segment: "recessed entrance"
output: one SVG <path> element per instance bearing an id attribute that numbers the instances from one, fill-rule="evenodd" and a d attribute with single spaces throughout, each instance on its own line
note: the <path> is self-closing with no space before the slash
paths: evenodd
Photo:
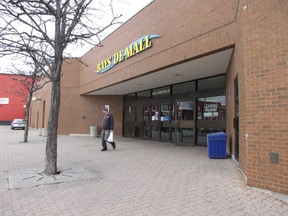
<path id="1" fill-rule="evenodd" d="M 207 134 L 215 132 L 225 131 L 225 75 L 173 85 L 131 94 L 125 96 L 124 115 L 124 136 L 127 137 L 174 143 L 178 145 L 188 145 L 192 146 L 196 145 L 203 146 L 207 146 Z"/>

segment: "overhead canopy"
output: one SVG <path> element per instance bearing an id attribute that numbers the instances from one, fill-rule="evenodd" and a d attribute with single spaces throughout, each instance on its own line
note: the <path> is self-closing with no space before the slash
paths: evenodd
<path id="1" fill-rule="evenodd" d="M 231 48 L 226 50 L 222 51 L 209 55 L 177 65 L 152 73 L 123 82 L 101 89 L 91 92 L 85 95 L 123 95 L 131 93 L 159 87 L 174 84 L 188 81 L 212 76 L 226 73 L 227 68 L 234 48 Z"/>

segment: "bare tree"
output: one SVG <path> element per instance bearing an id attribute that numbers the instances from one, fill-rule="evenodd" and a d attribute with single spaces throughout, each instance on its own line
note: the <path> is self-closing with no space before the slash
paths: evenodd
<path id="1" fill-rule="evenodd" d="M 25 65 L 25 71 L 17 67 L 19 63 L 12 63 L 12 68 L 10 72 L 19 76 L 12 78 L 16 84 L 11 86 L 7 86 L 6 91 L 17 96 L 22 98 L 26 101 L 25 110 L 25 117 L 26 125 L 25 129 L 23 142 L 28 142 L 28 135 L 29 129 L 28 131 L 31 104 L 33 93 L 41 89 L 48 83 L 52 80 L 48 79 L 44 79 L 46 76 L 45 70 L 42 66 L 43 59 L 42 56 L 35 55 L 35 52 L 29 52 L 29 46 L 26 46 L 25 52 L 22 52 L 24 46 L 20 46 L 18 49 L 17 56 L 22 56 L 21 60 L 24 61 L 22 65 Z"/>
<path id="2" fill-rule="evenodd" d="M 111 25 L 116 24 L 117 18 L 113 13 L 112 0 L 110 3 L 111 21 L 103 26 L 98 25 L 94 21 L 102 17 L 103 10 L 100 10 L 103 6 L 100 1 L 96 7 L 91 4 L 96 1 L 88 0 L 2 0 L 0 3 L 0 52 L 3 55 L 15 55 L 19 52 L 30 57 L 32 53 L 36 58 L 36 64 L 38 68 L 45 72 L 47 77 L 51 80 L 52 85 L 51 96 L 51 103 L 48 124 L 48 132 L 46 144 L 46 153 L 44 174 L 53 175 L 57 174 L 57 140 L 58 124 L 60 105 L 60 84 L 62 65 L 65 58 L 65 50 L 69 44 L 89 44 L 100 45 L 100 34 Z M 49 72 L 44 70 L 45 66 L 49 66 Z"/>
<path id="3" fill-rule="evenodd" d="M 12 79 L 19 85 L 10 86 L 10 88 L 8 88 L 10 92 L 11 93 L 17 96 L 21 97 L 26 101 L 25 108 L 25 118 L 26 126 L 25 128 L 23 142 L 28 142 L 28 138 L 29 130 L 28 130 L 30 115 L 30 110 L 33 94 L 35 92 L 43 88 L 46 84 L 50 82 L 50 80 L 44 79 L 43 73 L 35 66 L 33 69 L 30 74 L 19 72 L 17 73 L 19 76 Z"/>

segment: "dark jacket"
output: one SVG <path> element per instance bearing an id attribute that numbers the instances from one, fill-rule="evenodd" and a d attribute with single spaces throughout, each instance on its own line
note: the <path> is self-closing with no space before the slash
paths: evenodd
<path id="1" fill-rule="evenodd" d="M 114 119 L 112 113 L 111 114 L 110 112 L 106 114 L 103 119 L 102 124 L 104 125 L 102 125 L 104 130 L 113 130 L 114 128 Z"/>

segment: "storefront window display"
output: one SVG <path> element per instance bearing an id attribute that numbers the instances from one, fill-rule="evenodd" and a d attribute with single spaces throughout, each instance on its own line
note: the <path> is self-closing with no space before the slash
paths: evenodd
<path id="1" fill-rule="evenodd" d="M 207 134 L 218 132 L 225 132 L 225 110 L 226 112 L 225 96 L 216 96 L 212 97 L 198 98 L 197 107 L 197 143 L 200 145 L 206 145 L 207 139 Z"/>
<path id="2" fill-rule="evenodd" d="M 127 119 L 124 119 L 124 126 L 130 134 L 125 133 L 125 136 L 130 137 L 134 136 L 138 138 L 147 139 L 158 141 L 177 143 L 183 145 L 194 145 L 207 146 L 206 136 L 210 133 L 221 131 L 225 131 L 225 80 L 225 74 L 219 76 L 172 85 L 144 91 L 133 94 L 126 95 L 124 99 L 125 101 L 125 107 L 128 107 L 127 115 Z M 129 119 L 129 107 L 135 107 L 135 113 L 136 119 L 134 122 Z M 126 123 L 131 123 L 135 125 L 135 133 L 130 129 Z M 133 99 L 136 94 L 136 100 Z"/>

